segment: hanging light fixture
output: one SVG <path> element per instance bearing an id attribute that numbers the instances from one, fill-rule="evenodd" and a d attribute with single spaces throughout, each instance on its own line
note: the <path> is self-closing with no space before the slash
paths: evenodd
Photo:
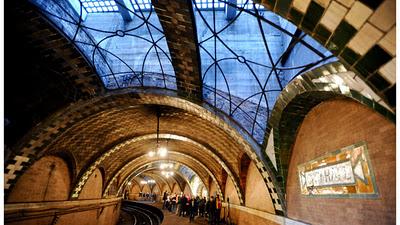
<path id="1" fill-rule="evenodd" d="M 158 108 L 156 113 L 157 117 L 157 130 L 156 145 L 156 149 L 157 150 L 148 152 L 148 156 L 150 157 L 154 157 L 156 155 L 160 157 L 166 157 L 168 153 L 168 152 L 167 148 L 159 146 L 159 132 L 160 116 L 160 112 Z"/>
<path id="2" fill-rule="evenodd" d="M 170 178 L 169 177 L 174 175 L 174 172 L 172 171 L 161 171 L 161 174 L 165 176 L 166 178 Z"/>

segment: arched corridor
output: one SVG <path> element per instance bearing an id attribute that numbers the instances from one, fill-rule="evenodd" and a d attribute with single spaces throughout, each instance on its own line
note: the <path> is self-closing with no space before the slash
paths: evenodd
<path id="1" fill-rule="evenodd" d="M 189 217 L 182 218 L 174 214 L 183 199 L 195 212 L 194 224 L 209 224 L 211 218 L 198 216 L 200 208 L 210 204 L 209 212 L 226 224 L 237 224 L 395 224 L 396 216 L 395 188 L 396 148 L 396 13 L 394 0 L 369 1 L 360 0 L 117 0 L 18 0 L 5 2 L 5 10 L 4 215 L 5 224 L 134 224 L 138 219 L 128 213 L 139 211 L 141 202 L 160 208 L 164 216 L 163 224 L 189 224 Z M 139 204 L 127 207 L 128 200 Z M 175 204 L 171 211 L 164 206 Z M 218 196 L 220 201 L 208 202 Z M 147 218 L 146 212 L 137 218 Z"/>

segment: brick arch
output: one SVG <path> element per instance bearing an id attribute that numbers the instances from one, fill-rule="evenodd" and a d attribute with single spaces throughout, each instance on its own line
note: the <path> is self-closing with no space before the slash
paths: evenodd
<path id="1" fill-rule="evenodd" d="M 104 93 L 105 90 L 100 80 L 97 75 L 84 58 L 79 51 L 65 36 L 55 28 L 50 23 L 36 8 L 33 4 L 28 1 L 18 0 L 16 1 L 18 17 L 23 18 L 23 21 L 17 21 L 17 24 L 24 28 L 23 30 L 29 38 L 32 45 L 45 55 L 48 62 L 57 62 L 57 67 L 58 71 L 69 78 L 76 86 L 84 98 L 89 98 Z"/>
<path id="2" fill-rule="evenodd" d="M 164 140 L 166 140 L 167 145 L 166 146 L 171 154 L 175 157 L 175 155 L 182 155 L 185 157 L 190 157 L 207 166 L 213 174 L 219 174 L 219 171 L 226 170 L 233 179 L 239 180 L 235 168 L 231 167 L 236 165 L 228 162 L 227 162 L 221 157 L 211 148 L 200 143 L 193 139 L 178 135 L 172 134 L 168 134 L 163 132 L 159 134 L 160 142 L 165 144 Z M 109 174 L 111 175 L 117 172 L 121 169 L 122 165 L 126 165 L 130 163 L 130 160 L 148 153 L 148 149 L 154 147 L 154 143 L 156 142 L 156 134 L 145 134 L 147 135 L 138 136 L 127 140 L 117 145 L 112 147 L 97 158 L 92 164 L 94 166 L 97 164 L 101 164 L 108 168 Z M 92 166 L 88 166 L 88 172 Z M 135 148 L 135 152 L 131 150 Z M 111 179 L 109 175 L 107 179 Z M 219 179 L 218 175 L 216 179 Z"/>
<path id="3" fill-rule="evenodd" d="M 69 151 L 63 151 L 55 154 L 54 155 L 54 156 L 59 157 L 65 161 L 67 163 L 69 171 L 71 178 L 71 184 L 75 183 L 76 182 L 77 174 L 77 162 L 75 156 Z"/>
<path id="4" fill-rule="evenodd" d="M 149 177 L 155 180 L 156 182 L 155 186 L 151 189 L 153 193 L 154 188 L 157 187 L 160 191 L 160 193 L 162 189 L 160 183 L 162 182 L 170 187 L 169 183 L 165 180 L 161 178 L 163 177 L 157 176 L 156 175 L 152 173 L 148 173 L 147 171 L 141 174 L 141 175 Z M 126 187 L 125 185 L 124 190 Z M 133 179 L 132 179 L 130 180 L 135 180 Z M 121 193 L 123 193 L 122 191 Z"/>
<path id="5" fill-rule="evenodd" d="M 174 173 L 175 175 L 167 179 L 172 179 L 174 182 L 178 183 L 179 187 L 182 189 L 187 182 L 188 182 L 180 172 L 174 171 Z M 159 173 L 158 168 L 154 168 L 149 168 L 145 170 L 140 173 L 142 175 L 147 175 L 151 177 L 159 177 L 159 179 L 162 179 L 162 174 Z M 135 171 L 132 172 L 135 173 Z M 168 178 L 164 178 L 166 179 Z"/>
<path id="6" fill-rule="evenodd" d="M 152 167 L 148 168 L 148 166 L 153 164 L 156 161 L 152 160 L 145 160 L 146 156 L 142 156 L 137 158 L 126 165 L 119 170 L 118 171 L 108 183 L 104 191 L 104 196 L 106 196 L 110 187 L 115 181 L 117 177 L 122 177 L 123 181 L 121 184 L 121 187 L 127 183 L 130 178 L 130 177 L 135 176 L 136 173 L 140 173 L 140 171 L 149 169 L 153 169 Z M 194 164 L 192 163 L 196 163 L 199 164 L 203 166 L 203 169 L 207 170 L 207 169 L 203 163 L 196 161 L 188 161 L 187 163 L 179 159 L 171 159 L 168 161 L 173 162 L 175 162 L 186 166 L 192 169 L 199 177 L 202 181 L 202 182 L 206 182 L 205 178 L 203 176 L 199 176 L 199 169 L 195 168 Z M 221 194 L 222 192 L 220 183 L 212 173 L 208 169 L 207 173 L 212 179 L 216 184 L 217 188 Z"/>
<path id="7" fill-rule="evenodd" d="M 32 165 L 21 177 L 21 178 L 12 190 L 6 202 L 9 203 L 37 202 L 42 201 L 64 201 L 68 200 L 68 193 L 70 192 L 71 184 L 71 177 L 69 165 L 64 159 L 57 156 L 48 155 L 41 158 Z"/>
<path id="8" fill-rule="evenodd" d="M 248 156 L 248 155 L 244 153 L 241 157 L 240 164 L 240 183 L 245 194 L 246 192 L 246 183 L 248 171 L 249 166 L 251 162 L 251 160 Z"/>
<path id="9" fill-rule="evenodd" d="M 357 73 L 361 79 L 365 80 L 371 88 L 375 91 L 394 109 L 396 104 L 395 99 L 396 87 L 395 82 L 395 60 L 396 56 L 395 47 L 396 9 L 394 0 L 367 1 L 363 0 L 350 1 L 332 0 L 323 1 L 319 0 L 301 1 L 303 0 L 278 0 L 274 1 L 266 0 L 257 0 L 263 5 L 272 11 L 295 24 L 299 28 L 311 36 L 335 55 L 351 70 Z"/>
<path id="10" fill-rule="evenodd" d="M 268 159 L 268 163 L 271 168 L 276 168 L 275 173 L 281 187 L 281 190 L 285 190 L 285 186 L 289 161 L 291 153 L 291 149 L 298 127 L 301 123 L 304 117 L 313 107 L 322 102 L 330 99 L 339 98 L 345 98 L 354 100 L 376 111 L 390 121 L 395 122 L 395 117 L 389 106 L 382 106 L 379 102 L 381 97 L 375 96 L 367 96 L 369 92 L 364 91 L 364 87 L 360 87 L 365 95 L 359 92 L 360 86 L 355 82 L 350 82 L 354 77 L 352 71 L 347 71 L 341 63 L 335 63 L 329 64 L 308 72 L 300 76 L 294 80 L 283 90 L 278 99 L 272 113 L 268 126 L 269 133 L 265 137 L 265 144 L 267 147 L 265 154 Z M 271 154 L 275 159 L 275 166 L 271 160 Z M 268 142 L 273 142 L 272 148 L 269 148 Z"/>
<path id="11" fill-rule="evenodd" d="M 256 143 L 241 130 L 240 126 L 236 125 L 231 119 L 210 108 L 207 105 L 201 106 L 177 97 L 174 92 L 159 90 L 134 90 L 130 89 L 117 91 L 85 101 L 78 102 L 70 106 L 60 110 L 44 121 L 30 133 L 29 137 L 36 137 L 25 142 L 21 142 L 19 146 L 20 151 L 11 156 L 11 158 L 19 157 L 30 163 L 23 162 L 24 165 L 29 166 L 35 159 L 35 155 L 42 155 L 51 146 L 56 148 L 55 142 L 61 138 L 65 133 L 70 131 L 72 126 L 88 119 L 94 119 L 95 115 L 102 116 L 107 110 L 119 110 L 124 108 L 133 108 L 138 105 L 158 104 L 179 109 L 197 117 L 213 126 L 213 130 L 220 129 L 225 138 L 229 138 L 232 143 L 230 151 L 237 147 L 238 151 L 245 151 L 254 162 L 264 179 L 264 182 L 274 186 L 274 181 L 270 174 L 270 169 L 264 165 L 260 146 Z M 18 176 L 11 176 L 16 172 L 12 170 L 6 170 L 6 183 L 14 183 Z M 271 189 L 272 198 L 281 198 L 274 189 Z M 280 200 L 276 200 L 276 205 L 277 213 L 281 212 Z M 238 157 L 231 154 L 224 154 L 224 157 Z M 23 172 L 28 167 L 23 167 L 17 171 Z M 116 140 L 115 145 L 121 140 Z M 6 186 L 6 190 L 11 188 Z M 64 140 L 73 140 L 69 138 Z M 108 115 L 112 112 L 108 111 Z M 10 162 L 7 166 L 11 166 Z M 100 150 L 97 147 L 96 151 Z"/>
<path id="12" fill-rule="evenodd" d="M 196 147 L 195 151 L 201 151 L 204 156 L 198 155 L 192 155 L 187 152 L 170 149 L 170 153 L 173 155 L 179 155 L 186 158 L 188 157 L 193 159 L 195 164 L 202 165 L 206 169 L 210 168 L 211 172 L 208 174 L 213 174 L 217 173 L 218 169 L 213 169 L 217 166 L 221 167 L 221 169 L 225 170 L 233 181 L 238 191 L 238 195 L 243 195 L 239 185 L 239 179 L 236 174 L 224 160 L 219 157 L 211 150 L 199 143 L 188 138 L 177 135 L 165 134 L 159 134 L 160 139 L 178 140 L 182 141 L 177 143 L 179 146 L 187 148 L 184 144 L 186 143 L 190 143 Z M 87 170 L 81 173 L 82 175 L 78 178 L 79 180 L 75 189 L 78 190 L 84 185 L 87 179 L 95 168 L 99 165 L 107 166 L 102 162 L 108 162 L 107 159 L 117 159 L 119 155 L 125 158 L 129 157 L 129 153 L 131 149 L 136 149 L 135 154 L 146 158 L 147 148 L 143 152 L 141 149 L 137 149 L 136 145 L 132 145 L 129 143 L 137 143 L 138 146 L 142 146 L 145 140 L 155 141 L 156 134 L 147 134 L 149 135 L 140 136 L 130 139 L 117 145 L 105 152 L 95 160 L 92 164 L 87 166 Z M 123 172 L 123 169 L 134 163 L 128 160 L 120 165 L 126 165 L 108 171 L 110 175 L 106 178 L 108 183 L 111 178 L 116 177 L 115 173 L 119 174 Z M 123 151 L 124 148 L 129 149 L 128 153 Z M 210 162 L 215 161 L 214 164 Z"/>

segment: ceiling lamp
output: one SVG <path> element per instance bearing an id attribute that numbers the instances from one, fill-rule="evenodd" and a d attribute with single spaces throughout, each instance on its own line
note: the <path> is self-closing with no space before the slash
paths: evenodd
<path id="1" fill-rule="evenodd" d="M 157 129 L 156 146 L 156 151 L 150 151 L 148 154 L 149 157 L 154 157 L 157 153 L 157 156 L 162 157 L 166 157 L 168 153 L 168 150 L 164 147 L 160 147 L 159 144 L 159 135 L 160 113 L 158 109 L 157 110 Z"/>
<path id="2" fill-rule="evenodd" d="M 147 180 L 143 180 L 139 183 L 144 184 L 154 184 L 157 182 L 155 180 L 151 179 Z"/>
<path id="3" fill-rule="evenodd" d="M 166 169 L 172 169 L 173 168 L 173 164 L 171 163 L 161 163 L 160 168 L 161 170 Z"/>
<path id="4" fill-rule="evenodd" d="M 174 175 L 174 172 L 170 171 L 161 171 L 161 174 L 167 178 L 168 178 Z"/>

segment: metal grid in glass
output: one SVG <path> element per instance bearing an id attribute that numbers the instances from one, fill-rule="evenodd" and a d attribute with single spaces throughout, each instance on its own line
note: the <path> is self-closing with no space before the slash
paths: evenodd
<path id="1" fill-rule="evenodd" d="M 327 50 L 310 37 L 298 29 L 291 23 L 275 14 L 248 0 L 208 0 L 206 4 L 212 6 L 206 9 L 198 7 L 198 0 L 192 0 L 196 22 L 198 41 L 198 46 L 200 51 L 203 88 L 203 97 L 206 102 L 226 113 L 234 119 L 259 143 L 263 142 L 268 119 L 279 94 L 288 83 L 297 76 L 314 67 L 337 59 Z M 223 11 L 213 5 L 218 5 L 222 3 L 228 6 Z"/>
<path id="2" fill-rule="evenodd" d="M 176 90 L 176 79 L 164 33 L 158 18 L 149 0 L 132 0 L 125 5 L 125 1 L 51 0 L 31 0 L 41 11 L 77 48 L 81 52 L 97 73 L 107 89 L 116 89 L 130 87 L 142 87 L 149 86 Z M 92 13 L 87 13 L 84 4 L 91 5 L 107 4 L 118 6 L 118 11 L 108 11 L 108 13 Z M 134 8 L 136 4 L 138 6 L 136 10 Z"/>
<path id="3" fill-rule="evenodd" d="M 111 1 L 93 0 L 79 0 L 81 1 L 84 8 L 88 13 L 105 12 L 116 12 L 119 10 L 117 5 L 115 1 Z"/>
<path id="4" fill-rule="evenodd" d="M 224 10 L 227 5 L 224 1 L 204 0 L 195 0 L 196 8 L 200 9 L 201 10 L 214 10 L 212 9 L 219 10 Z M 249 9 L 253 9 L 253 7 L 257 7 L 257 9 L 261 10 L 266 9 L 261 5 L 257 4 L 253 4 L 253 1 L 249 0 L 236 0 L 234 1 L 229 1 L 232 2 L 236 2 L 235 5 L 236 4 L 238 9 L 242 8 Z"/>

